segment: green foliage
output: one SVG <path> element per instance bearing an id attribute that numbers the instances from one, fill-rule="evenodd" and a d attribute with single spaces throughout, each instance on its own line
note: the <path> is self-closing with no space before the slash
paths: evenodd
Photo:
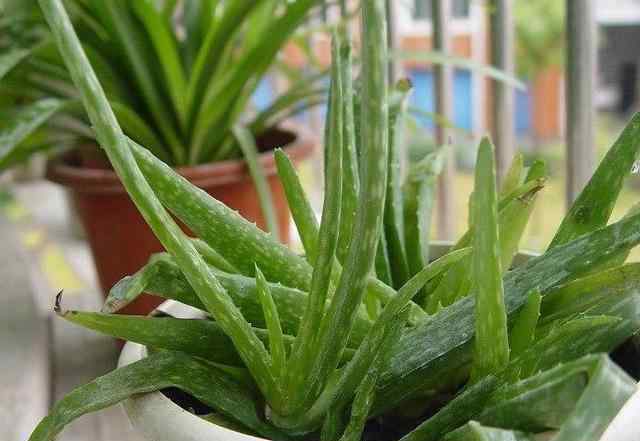
<path id="1" fill-rule="evenodd" d="M 630 249 L 640 243 L 640 216 L 635 209 L 615 224 L 607 224 L 620 187 L 636 154 L 635 118 L 600 167 L 559 230 L 557 242 L 542 255 L 511 266 L 534 201 L 544 184 L 545 164 L 535 163 L 526 171 L 521 158 L 516 158 L 503 188 L 496 189 L 492 144 L 485 138 L 479 148 L 470 230 L 443 256 L 432 262 L 428 255 L 429 229 L 434 183 L 441 167 L 438 150 L 412 166 L 404 181 L 398 172 L 397 142 L 390 129 L 402 130 L 387 80 L 385 1 L 363 1 L 361 92 L 353 95 L 349 45 L 342 33 L 334 36 L 330 99 L 327 126 L 325 202 L 319 225 L 291 163 L 282 151 L 276 152 L 277 165 L 307 255 L 300 257 L 176 174 L 168 165 L 124 135 L 60 0 L 39 0 L 101 144 L 130 195 L 168 252 L 154 256 L 143 269 L 114 286 L 101 313 L 56 310 L 64 319 L 90 329 L 147 345 L 152 355 L 82 386 L 58 403 L 34 431 L 30 441 L 50 440 L 74 419 L 131 397 L 173 385 L 196 397 L 244 431 L 271 439 L 359 441 L 370 417 L 387 422 L 411 406 L 421 410 L 402 441 L 527 440 L 544 431 L 556 431 L 556 440 L 597 440 L 637 386 L 606 354 L 640 331 L 640 271 L 637 264 L 622 265 Z M 168 317 L 126 317 L 112 314 L 145 291 L 199 308 L 208 317 L 190 320 Z M 381 255 L 394 257 L 385 261 L 391 286 L 379 280 L 377 261 Z M 187 238 L 169 213 L 189 227 L 199 239 Z M 193 38 L 208 40 L 201 22 Z M 193 10 L 187 19 L 197 21 L 204 16 Z M 353 210 L 353 218 L 344 224 L 341 215 Z"/>
<path id="2" fill-rule="evenodd" d="M 254 138 L 275 127 L 285 118 L 322 101 L 324 90 L 319 81 L 324 75 L 287 74 L 298 85 L 276 99 L 272 106 L 261 112 L 252 104 L 252 94 L 269 73 L 278 71 L 277 53 L 292 37 L 297 27 L 318 1 L 247 0 L 227 1 L 192 0 L 167 2 L 156 0 L 92 2 L 70 0 L 65 3 L 83 46 L 126 135 L 148 148 L 158 157 L 172 166 L 195 164 L 240 157 L 246 150 L 244 143 L 235 136 L 233 128 L 242 121 Z M 72 81 L 35 1 L 8 1 L 0 18 L 0 102 L 9 111 L 20 111 L 22 106 L 37 106 L 39 102 L 63 101 L 77 97 L 79 92 Z M 95 137 L 87 114 L 78 108 L 58 107 L 54 111 L 42 112 L 27 123 L 29 133 L 40 132 L 49 140 L 38 150 L 73 146 Z M 0 168 L 5 168 L 33 153 L 32 143 L 18 142 L 0 144 L 3 152 Z M 61 131 L 71 132 L 75 126 L 84 129 L 65 143 L 56 142 L 55 136 Z M 0 126 L 0 139 L 18 127 L 17 123 Z M 175 20 L 175 6 L 184 3 L 185 20 Z"/>

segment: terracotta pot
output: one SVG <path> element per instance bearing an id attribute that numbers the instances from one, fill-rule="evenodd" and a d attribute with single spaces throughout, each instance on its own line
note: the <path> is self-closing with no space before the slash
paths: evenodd
<path id="1" fill-rule="evenodd" d="M 79 153 L 75 151 L 51 160 L 48 164 L 46 176 L 50 180 L 67 187 L 87 236 L 93 255 L 101 287 L 105 293 L 117 282 L 124 277 L 134 273 L 146 263 L 151 254 L 164 250 L 133 204 L 116 174 L 110 169 L 83 166 Z M 226 161 L 176 169 L 180 174 L 218 200 L 238 211 L 246 218 L 257 223 L 262 229 L 266 226 L 255 188 L 244 161 L 240 160 Z M 262 153 L 260 160 L 270 184 L 278 220 L 280 237 L 286 241 L 290 232 L 290 216 L 283 189 L 277 176 L 275 163 L 272 152 L 273 148 L 283 146 L 290 157 L 296 163 L 309 157 L 314 147 L 312 137 L 300 135 L 301 131 L 274 130 L 257 140 Z M 144 295 L 121 312 L 127 314 L 147 314 L 160 304 L 161 300 L 156 297 Z"/>

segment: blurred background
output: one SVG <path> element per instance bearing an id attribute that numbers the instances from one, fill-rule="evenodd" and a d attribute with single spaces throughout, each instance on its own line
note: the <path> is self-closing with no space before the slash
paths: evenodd
<path id="1" fill-rule="evenodd" d="M 640 0 L 388 0 L 392 79 L 409 78 L 413 85 L 403 143 L 409 162 L 444 144 L 450 154 L 440 181 L 432 235 L 437 239 L 454 240 L 466 230 L 476 148 L 481 137 L 490 133 L 497 146 L 499 174 L 504 174 L 515 152 L 523 152 L 526 165 L 537 159 L 546 160 L 550 177 L 538 200 L 521 248 L 544 251 L 568 207 L 639 105 Z M 37 107 L 44 100 L 74 98 L 64 66 L 48 52 L 37 52 L 46 45 L 46 28 L 33 1 L 0 0 L 0 209 L 0 287 L 0 386 L 4 392 L 0 404 L 0 439 L 23 440 L 54 398 L 113 367 L 120 347 L 114 342 L 52 319 L 52 298 L 63 288 L 68 306 L 97 311 L 111 282 L 94 261 L 97 240 L 116 242 L 116 230 L 88 231 L 77 186 L 62 186 L 51 174 L 51 161 L 91 140 L 92 133 L 81 110 L 55 116 L 59 109 Z M 222 85 L 226 69 L 256 69 L 240 89 L 247 96 L 236 118 L 249 124 L 261 150 L 260 138 L 276 126 L 295 127 L 297 136 L 316 148 L 298 164 L 305 188 L 319 214 L 322 197 L 322 146 L 327 78 L 321 75 L 330 64 L 330 27 L 347 22 L 357 36 L 357 1 L 318 1 L 283 39 L 263 70 L 251 65 L 251 47 L 268 36 L 271 24 L 290 1 L 273 0 L 275 15 L 268 9 L 226 29 L 238 39 L 225 56 L 229 64 L 211 69 Z M 119 407 L 82 420 L 63 433 L 60 440 L 136 440 Z M 175 33 L 176 46 L 188 74 L 191 66 L 184 41 L 192 39 L 192 21 L 207 1 L 158 1 Z M 100 33 L 110 27 L 89 16 L 83 35 L 97 36 L 96 47 L 107 47 L 103 53 L 118 75 L 120 67 L 107 49 L 119 46 Z M 632 174 L 613 215 L 619 219 L 639 200 L 640 178 Z M 154 106 L 143 107 L 134 81 L 125 94 L 142 123 L 155 118 Z M 294 229 L 283 228 L 280 214 L 281 239 L 300 249 Z M 160 62 L 165 55 L 150 34 L 142 55 L 155 51 Z M 122 216 L 119 206 L 103 205 L 102 216 Z M 264 227 L 269 223 L 262 212 L 253 216 L 238 206 L 241 212 Z M 211 161 L 242 159 L 240 148 Z M 142 247 L 143 240 L 135 236 L 123 245 L 132 250 Z M 77 14 L 92 11 L 88 1 L 76 0 Z M 127 260 L 129 252 L 109 252 L 116 264 Z M 206 44 L 206 26 L 199 22 L 200 44 Z M 240 54 L 246 42 L 248 64 L 240 64 Z M 149 62 L 145 67 L 156 76 L 161 66 Z M 156 121 L 160 140 L 166 135 L 162 123 Z M 271 123 L 263 131 L 259 128 L 262 115 Z M 162 99 L 169 104 L 175 97 L 165 90 Z M 124 61 L 123 78 L 133 77 Z M 238 166 L 244 180 L 251 180 L 243 166 Z M 221 23 L 214 10 L 210 26 Z M 218 193 L 222 201 L 232 189 Z M 108 165 L 89 168 L 108 171 Z M 269 184 L 275 196 L 278 184 Z M 183 166 L 176 158 L 170 165 Z M 38 57 L 29 58 L 34 47 Z"/>

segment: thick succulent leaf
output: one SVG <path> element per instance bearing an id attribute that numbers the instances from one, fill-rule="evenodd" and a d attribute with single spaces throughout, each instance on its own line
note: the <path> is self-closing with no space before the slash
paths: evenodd
<path id="1" fill-rule="evenodd" d="M 226 373 L 207 362 L 176 352 L 159 352 L 133 364 L 118 369 L 74 390 L 56 404 L 49 415 L 41 421 L 32 434 L 28 441 L 53 441 L 66 425 L 85 414 L 97 411 L 114 405 L 136 394 L 152 392 L 170 387 L 176 387 L 190 394 L 232 420 L 270 439 L 287 439 L 287 437 L 261 419 L 260 404 L 250 391 L 231 379 Z"/>
<path id="2" fill-rule="evenodd" d="M 267 328 L 269 340 L 269 348 L 275 377 L 281 381 L 284 377 L 287 359 L 287 353 L 285 347 L 285 341 L 278 310 L 272 295 L 268 284 L 261 271 L 256 266 L 256 284 L 258 296 L 261 304 Z"/>
<path id="3" fill-rule="evenodd" d="M 474 236 L 472 259 L 473 265 L 473 276 L 476 300 L 475 305 L 475 347 L 472 375 L 473 382 L 487 375 L 500 371 L 509 361 L 509 350 L 507 323 L 507 313 L 505 307 L 499 241 L 496 178 L 493 147 L 488 139 L 484 139 L 480 146 L 476 168 L 473 209 L 476 228 Z"/>
<path id="4" fill-rule="evenodd" d="M 589 276 L 564 284 L 553 289 L 545 295 L 542 307 L 541 325 L 546 325 L 581 314 L 602 303 L 602 302 L 619 300 L 623 297 L 640 294 L 640 264 L 634 263 L 621 266 Z"/>
<path id="5" fill-rule="evenodd" d="M 464 426 L 448 434 L 443 441 L 535 441 L 534 435 L 522 432 L 519 432 L 484 426 L 476 422 L 472 421 Z"/>
<path id="6" fill-rule="evenodd" d="M 231 339 L 266 399 L 275 399 L 278 395 L 278 389 L 273 378 L 266 349 L 231 298 L 180 227 L 165 209 L 140 170 L 128 142 L 121 129 L 82 46 L 61 0 L 40 0 L 40 6 L 50 26 L 59 50 L 78 89 L 101 146 L 105 149 L 111 163 L 132 200 L 160 242 L 173 256 L 200 299 Z M 117 4 L 109 2 L 103 6 L 114 8 Z M 122 12 L 115 9 L 111 12 Z"/>
<path id="7" fill-rule="evenodd" d="M 521 185 L 524 174 L 524 155 L 518 151 L 514 157 L 510 166 L 502 181 L 500 188 L 500 197 L 507 195 L 514 191 Z"/>
<path id="8" fill-rule="evenodd" d="M 467 365 L 470 360 L 470 342 L 473 336 L 473 320 L 474 298 L 468 296 L 406 332 L 396 346 L 390 366 L 381 377 L 376 412 L 393 407 L 411 396 L 411 392 L 419 388 L 436 391 L 447 390 L 451 385 L 447 380 L 449 373 Z M 640 216 L 636 215 L 548 251 L 544 255 L 532 259 L 506 274 L 504 280 L 506 310 L 510 316 L 523 306 L 530 291 L 538 287 L 543 295 L 552 288 L 570 280 L 573 275 L 597 264 L 611 254 L 634 246 L 640 242 Z"/>
<path id="9" fill-rule="evenodd" d="M 401 146 L 407 100 L 413 86 L 407 79 L 399 81 L 395 86 L 390 96 L 389 121 L 389 138 L 388 142 L 389 148 L 388 175 L 386 200 L 384 212 L 384 233 L 387 244 L 387 251 L 391 264 L 392 277 L 396 290 L 410 279 L 410 272 L 405 247 L 405 234 L 403 202 L 401 183 Z"/>
<path id="10" fill-rule="evenodd" d="M 69 101 L 47 98 L 25 106 L 9 117 L 8 121 L 0 122 L 0 169 L 11 165 L 18 159 L 23 157 L 21 149 L 28 149 L 30 146 L 21 144 L 31 135 L 45 124 L 59 112 L 63 110 L 69 103 Z"/>
<path id="11" fill-rule="evenodd" d="M 319 228 L 318 222 L 312 207 L 301 183 L 294 166 L 284 151 L 277 149 L 274 154 L 280 180 L 281 180 L 292 216 L 297 228 L 302 244 L 309 261 L 311 262 L 311 256 L 315 256 L 317 247 L 318 234 Z"/>
<path id="12" fill-rule="evenodd" d="M 436 152 L 427 156 L 412 167 L 403 188 L 404 196 L 404 240 L 410 274 L 415 276 L 429 261 L 429 244 L 431 229 L 432 212 L 437 180 L 443 165 L 441 152 Z"/>
<path id="13" fill-rule="evenodd" d="M 519 382 L 506 385 L 496 390 L 489 401 L 485 410 L 475 418 L 484 424 L 500 427 L 539 432 L 552 429 L 561 430 L 554 440 L 573 440 L 598 441 L 606 428 L 627 400 L 636 390 L 636 384 L 628 375 L 605 355 L 589 355 L 578 360 L 550 369 Z"/>
<path id="14" fill-rule="evenodd" d="M 336 32 L 332 40 L 332 56 L 333 60 L 331 76 L 330 103 L 327 119 L 325 142 L 325 192 L 321 222 L 318 235 L 316 252 L 310 256 L 314 267 L 308 301 L 297 337 L 289 372 L 288 387 L 293 405 L 306 393 L 301 390 L 307 378 L 310 363 L 313 358 L 312 353 L 316 350 L 315 345 L 325 310 L 325 305 L 330 296 L 331 275 L 334 265 L 338 243 L 341 210 L 343 137 L 344 114 L 343 99 L 343 77 L 339 52 L 341 43 Z"/>
<path id="15" fill-rule="evenodd" d="M 194 291 L 173 259 L 166 254 L 157 254 L 152 257 L 147 265 L 134 275 L 126 277 L 116 284 L 111 290 L 103 308 L 103 312 L 115 312 L 121 309 L 143 293 L 148 292 L 164 298 L 175 300 L 204 311 L 205 307 Z M 221 284 L 227 291 L 246 319 L 257 327 L 266 328 L 266 324 L 256 289 L 256 279 L 225 273 L 212 268 Z M 286 334 L 293 335 L 297 333 L 307 300 L 307 293 L 277 284 L 270 283 L 269 288 L 278 309 L 282 327 Z M 368 331 L 370 324 L 366 317 L 358 316 L 356 320 L 351 345 L 359 343 Z"/>
<path id="16" fill-rule="evenodd" d="M 242 126 L 236 125 L 233 129 L 234 135 L 242 152 L 257 192 L 260 204 L 265 220 L 268 232 L 272 234 L 276 240 L 280 241 L 279 233 L 278 222 L 270 187 L 259 159 L 258 150 L 256 144 L 255 139 L 249 130 Z"/>
<path id="17" fill-rule="evenodd" d="M 572 206 L 551 243 L 550 248 L 563 244 L 577 237 L 595 230 L 607 224 L 625 180 L 630 174 L 632 167 L 640 149 L 640 112 L 630 121 L 614 145 L 608 152 L 589 182 Z"/>
<path id="18" fill-rule="evenodd" d="M 535 290 L 530 293 L 526 303 L 520 312 L 518 312 L 509 335 L 509 341 L 511 352 L 514 357 L 522 353 L 534 342 L 536 329 L 540 315 L 540 310 L 542 297 L 538 291 Z"/>

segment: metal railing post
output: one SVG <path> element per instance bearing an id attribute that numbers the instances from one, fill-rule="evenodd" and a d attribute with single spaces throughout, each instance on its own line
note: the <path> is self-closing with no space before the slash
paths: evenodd
<path id="1" fill-rule="evenodd" d="M 503 82 L 493 81 L 492 121 L 494 125 L 493 134 L 496 147 L 496 164 L 498 180 L 500 181 L 506 172 L 513 158 L 515 143 L 515 114 L 514 89 Z M 515 62 L 514 57 L 514 25 L 513 14 L 514 0 L 494 0 L 490 4 L 491 8 L 490 13 L 491 53 L 492 65 L 508 74 L 513 74 Z"/>
<path id="2" fill-rule="evenodd" d="M 567 33 L 566 68 L 566 123 L 567 153 L 566 157 L 567 175 L 566 189 L 567 207 L 571 205 L 590 177 L 594 166 L 594 136 L 595 110 L 593 100 L 595 84 L 596 49 L 596 35 L 594 2 L 579 0 L 566 0 Z"/>
<path id="3" fill-rule="evenodd" d="M 444 168 L 439 180 L 437 215 L 437 231 L 439 239 L 448 240 L 453 239 L 456 232 L 455 217 L 455 194 L 454 190 L 455 166 L 455 156 L 451 146 L 446 146 L 449 142 L 446 127 L 442 124 L 435 124 L 435 139 L 438 146 L 444 146 L 446 157 Z M 446 121 L 451 121 L 453 110 L 452 100 L 453 92 L 452 71 L 451 67 L 443 64 L 438 64 L 434 66 L 435 94 L 435 112 Z M 450 50 L 450 42 L 448 29 L 451 7 L 450 0 L 432 0 L 433 46 L 434 50 L 447 54 Z"/>

